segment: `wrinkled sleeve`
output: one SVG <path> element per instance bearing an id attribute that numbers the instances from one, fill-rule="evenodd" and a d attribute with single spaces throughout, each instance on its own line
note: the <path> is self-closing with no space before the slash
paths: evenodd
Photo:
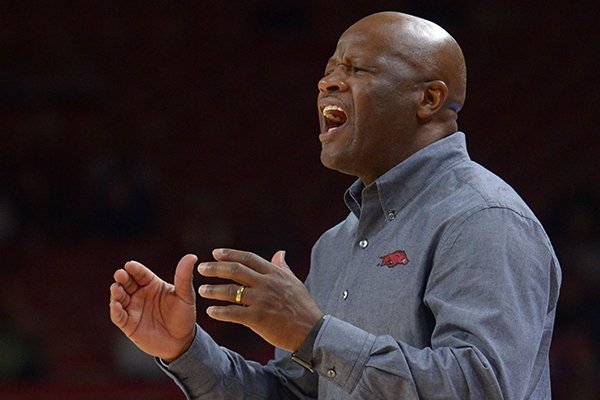
<path id="1" fill-rule="evenodd" d="M 319 375 L 346 391 L 349 399 L 505 399 L 550 398 L 546 392 L 549 376 L 547 359 L 560 281 L 560 269 L 547 238 L 538 222 L 522 216 L 511 210 L 498 207 L 473 212 L 446 232 L 434 254 L 434 264 L 427 283 L 423 300 L 436 320 L 429 348 L 414 348 L 389 336 L 376 336 L 336 318 L 327 316 L 314 344 L 314 364 Z"/>
<path id="2" fill-rule="evenodd" d="M 182 390 L 188 399 L 234 400 L 239 399 L 297 399 L 308 400 L 317 398 L 317 382 L 318 376 L 307 371 L 293 362 L 288 353 L 276 348 L 276 359 L 265 365 L 244 359 L 241 355 L 218 345 L 207 333 L 197 326 L 195 338 L 189 350 L 180 357 L 167 365 L 160 360 L 155 360 L 159 366 Z"/>

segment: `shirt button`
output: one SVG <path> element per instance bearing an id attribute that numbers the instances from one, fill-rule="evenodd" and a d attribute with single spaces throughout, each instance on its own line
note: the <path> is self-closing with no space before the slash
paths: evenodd
<path id="1" fill-rule="evenodd" d="M 348 290 L 344 290 L 342 295 L 342 299 L 345 300 L 347 299 L 349 293 Z"/>
<path id="2" fill-rule="evenodd" d="M 395 219 L 396 215 L 394 211 L 390 211 L 389 213 L 388 211 L 387 217 L 389 221 L 391 221 Z"/>
<path id="3" fill-rule="evenodd" d="M 365 248 L 368 246 L 368 241 L 366 240 L 362 240 L 359 242 L 359 246 L 364 249 Z"/>
<path id="4" fill-rule="evenodd" d="M 327 376 L 330 378 L 335 378 L 336 376 L 336 372 L 333 368 L 328 370 L 327 371 Z"/>

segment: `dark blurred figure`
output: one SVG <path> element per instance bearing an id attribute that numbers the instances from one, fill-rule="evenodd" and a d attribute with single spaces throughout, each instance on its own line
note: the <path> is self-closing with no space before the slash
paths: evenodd
<path id="1" fill-rule="evenodd" d="M 14 302 L 15 282 L 18 282 L 18 274 L 13 274 L 2 280 L 2 289 L 0 293 L 0 382 L 37 377 L 41 371 L 41 359 L 39 351 L 26 333 L 27 329 L 23 327 L 19 316 L 26 309 L 20 304 L 15 307 Z M 23 222 L 20 218 L 15 196 L 6 185 L 0 184 L 0 267 L 4 272 L 13 273 L 17 271 L 18 267 L 14 261 L 15 256 L 18 252 L 17 248 L 20 244 L 19 240 L 23 227 Z"/>
<path id="2" fill-rule="evenodd" d="M 36 348 L 14 324 L 12 320 L 5 316 L 0 309 L 0 382 L 23 379 L 33 378 L 39 375 L 41 371 L 41 364 L 39 354 Z"/>

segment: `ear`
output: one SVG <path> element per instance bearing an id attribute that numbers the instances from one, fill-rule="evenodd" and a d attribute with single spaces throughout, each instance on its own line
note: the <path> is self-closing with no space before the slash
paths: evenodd
<path id="1" fill-rule="evenodd" d="M 435 115 L 439 111 L 445 106 L 449 95 L 449 90 L 445 82 L 438 80 L 428 81 L 423 84 L 422 96 L 417 113 L 418 119 L 425 122 L 429 122 Z"/>

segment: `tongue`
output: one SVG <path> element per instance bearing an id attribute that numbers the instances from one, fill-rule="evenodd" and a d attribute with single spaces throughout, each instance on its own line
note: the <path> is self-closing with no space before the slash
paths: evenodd
<path id="1" fill-rule="evenodd" d="M 344 112 L 337 110 L 332 110 L 327 113 L 327 118 L 339 126 L 346 122 L 347 118 L 346 114 Z"/>

